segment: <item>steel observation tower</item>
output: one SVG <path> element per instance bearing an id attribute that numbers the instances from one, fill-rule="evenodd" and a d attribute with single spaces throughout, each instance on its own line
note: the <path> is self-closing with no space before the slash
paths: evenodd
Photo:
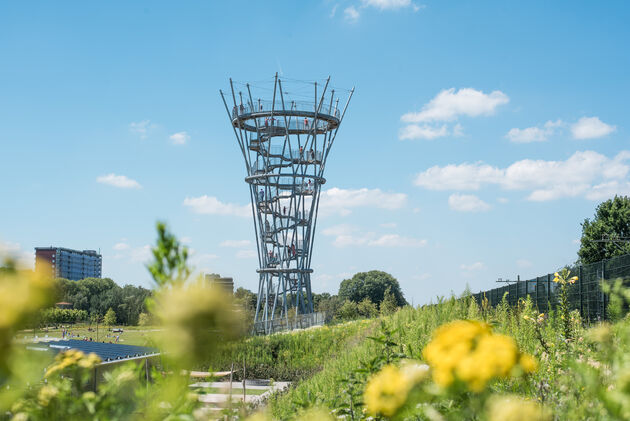
<path id="1" fill-rule="evenodd" d="M 293 327 L 308 325 L 314 313 L 311 288 L 311 257 L 321 188 L 327 180 L 323 177 L 326 161 L 354 90 L 335 89 L 330 86 L 330 78 L 318 83 L 281 78 L 276 74 L 272 81 L 240 83 L 230 79 L 230 92 L 220 92 L 247 169 L 245 181 L 249 184 L 259 263 L 259 281 L 257 305 L 254 321 L 254 333 L 268 333 Z"/>

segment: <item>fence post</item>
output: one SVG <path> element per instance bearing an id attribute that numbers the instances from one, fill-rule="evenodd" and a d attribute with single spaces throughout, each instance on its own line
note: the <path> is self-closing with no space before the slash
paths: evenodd
<path id="1" fill-rule="evenodd" d="M 578 283 L 580 299 L 580 314 L 582 318 L 584 318 L 583 297 L 583 278 L 582 280 L 583 270 L 582 271 L 583 266 L 581 264 L 578 269 Z"/>
<path id="2" fill-rule="evenodd" d="M 548 312 L 552 311 L 551 310 L 551 274 L 548 274 L 547 277 L 547 296 Z"/>
<path id="3" fill-rule="evenodd" d="M 599 287 L 600 293 L 602 297 L 602 303 L 603 307 L 602 311 L 603 317 L 602 315 L 603 320 L 607 320 L 606 296 L 607 295 L 603 293 L 602 287 L 601 289 L 603 283 L 606 279 L 605 272 L 605 265 L 606 259 L 603 259 L 601 263 L 602 265 L 602 277 L 600 282 L 599 283 Z"/>

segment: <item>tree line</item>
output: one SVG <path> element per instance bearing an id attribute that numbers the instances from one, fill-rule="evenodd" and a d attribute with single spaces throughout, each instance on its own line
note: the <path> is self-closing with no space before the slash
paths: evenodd
<path id="1" fill-rule="evenodd" d="M 137 325 L 141 318 L 141 314 L 147 314 L 146 299 L 153 294 L 151 290 L 139 286 L 127 285 L 121 287 L 109 278 L 88 278 L 76 281 L 59 278 L 54 280 L 55 284 L 55 302 L 67 302 L 72 304 L 72 309 L 47 309 L 42 314 L 42 322 L 55 323 L 61 323 L 94 320 L 102 321 L 109 311 L 108 321 L 123 325 Z"/>
<path id="2" fill-rule="evenodd" d="M 314 309 L 318 312 L 325 312 L 327 321 L 332 323 L 358 319 L 375 317 L 381 314 L 391 314 L 399 308 L 407 304 L 397 279 L 385 272 L 376 270 L 365 272 L 359 272 L 352 277 L 341 282 L 338 294 L 332 296 L 330 293 L 312 294 Z M 257 294 L 242 287 L 235 292 L 235 299 L 245 310 L 247 320 L 253 320 L 257 302 Z M 290 302 L 294 303 L 293 295 L 289 294 Z M 288 307 L 292 308 L 293 304 Z"/>

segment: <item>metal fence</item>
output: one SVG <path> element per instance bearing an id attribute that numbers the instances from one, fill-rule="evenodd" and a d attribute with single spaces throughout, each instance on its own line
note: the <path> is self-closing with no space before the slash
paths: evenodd
<path id="1" fill-rule="evenodd" d="M 607 312 L 608 296 L 601 291 L 601 284 L 603 280 L 613 280 L 619 278 L 630 280 L 630 254 L 617 257 L 586 265 L 578 266 L 572 269 L 571 276 L 578 275 L 578 281 L 572 285 L 569 291 L 569 299 L 571 308 L 580 310 L 583 319 L 593 321 L 607 319 Z M 511 305 L 516 305 L 521 298 L 530 297 L 540 312 L 547 312 L 557 304 L 558 285 L 553 282 L 554 274 L 550 273 L 530 280 L 518 281 L 512 284 L 473 294 L 474 298 L 480 305 L 485 296 L 490 306 L 495 306 L 500 303 L 505 293 L 507 293 L 506 301 Z"/>
<path id="2" fill-rule="evenodd" d="M 315 326 L 320 326 L 324 325 L 326 317 L 326 312 L 314 312 L 316 313 L 302 314 L 295 316 L 290 316 L 286 318 L 277 318 L 266 321 L 261 321 L 254 323 L 253 332 L 256 335 L 260 335 L 269 334 L 297 329 L 303 329 Z"/>

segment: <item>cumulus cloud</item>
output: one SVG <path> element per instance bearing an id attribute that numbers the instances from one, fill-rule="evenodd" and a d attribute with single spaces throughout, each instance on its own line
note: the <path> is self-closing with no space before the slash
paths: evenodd
<path id="1" fill-rule="evenodd" d="M 507 95 L 500 91 L 496 90 L 488 94 L 486 94 L 481 91 L 470 88 L 463 88 L 456 91 L 454 87 L 442 91 L 435 96 L 430 102 L 424 105 L 421 111 L 406 113 L 401 118 L 402 121 L 408 123 L 418 123 L 448 121 L 453 121 L 461 115 L 473 117 L 494 114 L 498 106 L 509 103 L 509 99 Z"/>
<path id="2" fill-rule="evenodd" d="M 233 215 L 241 217 L 251 217 L 251 210 L 250 205 L 240 205 L 229 203 L 224 203 L 212 196 L 203 195 L 198 197 L 186 197 L 182 205 L 189 207 L 192 212 L 200 214 L 219 215 Z"/>
<path id="3" fill-rule="evenodd" d="M 237 248 L 242 248 L 247 247 L 251 245 L 251 241 L 249 240 L 227 240 L 220 243 L 221 248 L 222 247 Z"/>
<path id="4" fill-rule="evenodd" d="M 355 23 L 359 20 L 360 15 L 359 11 L 353 6 L 348 6 L 344 11 L 344 19 L 347 21 L 351 23 Z"/>
<path id="5" fill-rule="evenodd" d="M 550 136 L 553 135 L 558 128 L 563 126 L 565 124 L 560 120 L 554 121 L 548 121 L 541 127 L 536 126 L 523 129 L 513 128 L 505 135 L 511 142 L 518 143 L 527 143 L 547 141 Z"/>
<path id="6" fill-rule="evenodd" d="M 458 90 L 451 88 L 440 92 L 417 112 L 410 112 L 403 115 L 401 121 L 408 124 L 399 131 L 399 139 L 433 139 L 446 136 L 452 133 L 455 137 L 463 134 L 463 127 L 458 123 L 450 130 L 446 124 L 437 124 L 439 123 L 456 121 L 460 116 L 474 117 L 492 115 L 499 106 L 509 102 L 508 96 L 502 92 L 497 90 L 487 94 L 481 91 L 470 88 L 463 88 Z"/>
<path id="7" fill-rule="evenodd" d="M 423 6 L 418 6 L 414 4 L 411 0 L 361 0 L 363 6 L 376 8 L 382 11 L 385 10 L 394 10 L 411 7 L 415 11 L 419 10 Z"/>
<path id="8" fill-rule="evenodd" d="M 384 192 L 379 189 L 370 189 L 366 188 L 354 189 L 343 189 L 335 187 L 321 192 L 320 203 L 320 212 L 323 214 L 338 214 L 344 216 L 352 213 L 351 209 L 361 207 L 370 207 L 391 210 L 401 209 L 406 203 L 407 199 L 407 195 L 402 193 L 390 193 Z"/>
<path id="9" fill-rule="evenodd" d="M 600 200 L 618 194 L 630 194 L 630 164 L 630 151 L 622 151 L 612 159 L 593 151 L 577 151 L 565 161 L 553 161 L 524 159 L 516 162 L 505 168 L 494 167 L 480 162 L 475 163 L 451 164 L 443 167 L 434 166 L 416 175 L 415 182 L 417 186 L 433 190 L 477 190 L 484 186 L 493 185 L 508 190 L 516 190 L 529 191 L 528 200 L 535 201 L 544 201 L 567 197 L 584 197 L 591 200 Z"/>
<path id="10" fill-rule="evenodd" d="M 399 139 L 403 140 L 424 139 L 431 140 L 437 138 L 446 136 L 449 134 L 449 130 L 446 125 L 443 125 L 438 127 L 425 124 L 424 125 L 410 124 L 400 129 L 399 134 Z"/>
<path id="11" fill-rule="evenodd" d="M 118 188 L 131 189 L 139 189 L 142 187 L 137 181 L 127 177 L 123 175 L 117 175 L 113 173 L 97 177 L 96 181 L 99 183 L 113 186 Z"/>
<path id="12" fill-rule="evenodd" d="M 183 132 L 178 132 L 173 134 L 169 137 L 173 144 L 180 145 L 186 144 L 190 138 L 190 135 L 185 131 L 181 131 Z"/>
<path id="13" fill-rule="evenodd" d="M 327 236 L 331 236 L 335 237 L 332 244 L 336 247 L 360 246 L 377 247 L 422 247 L 426 245 L 427 241 L 423 239 L 419 239 L 401 236 L 397 234 L 386 234 L 378 235 L 373 232 L 369 232 L 365 233 L 360 231 L 357 227 L 345 224 L 341 224 L 324 229 L 323 234 Z"/>
<path id="14" fill-rule="evenodd" d="M 597 117 L 582 117 L 576 123 L 571 126 L 571 130 L 572 134 L 575 139 L 584 139 L 599 138 L 608 135 L 616 130 L 616 126 L 606 124 Z"/>
<path id="15" fill-rule="evenodd" d="M 490 205 L 474 195 L 468 195 L 455 193 L 450 196 L 448 200 L 448 203 L 451 209 L 461 212 L 481 212 L 486 211 L 490 209 Z"/>
<path id="16" fill-rule="evenodd" d="M 474 271 L 481 270 L 485 268 L 484 264 L 481 262 L 474 262 L 476 263 L 468 264 L 463 264 L 460 266 L 462 270 L 467 271 Z"/>

